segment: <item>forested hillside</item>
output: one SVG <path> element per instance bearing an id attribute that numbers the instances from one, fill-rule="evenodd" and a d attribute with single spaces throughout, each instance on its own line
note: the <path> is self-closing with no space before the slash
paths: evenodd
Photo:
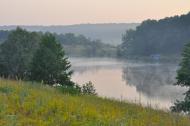
<path id="1" fill-rule="evenodd" d="M 7 39 L 9 32 L 7 31 L 0 31 L 0 44 Z"/>
<path id="2" fill-rule="evenodd" d="M 122 33 L 129 29 L 134 29 L 140 24 L 138 23 L 110 23 L 106 24 L 81 24 L 77 25 L 59 26 L 19 26 L 29 31 L 33 31 L 50 32 L 60 34 L 73 33 L 77 35 L 81 34 L 94 40 L 99 39 L 101 39 L 103 43 L 106 43 L 116 45 L 121 44 L 121 37 Z M 12 30 L 16 28 L 18 26 L 0 26 L 0 30 Z"/>
<path id="3" fill-rule="evenodd" d="M 66 34 L 62 34 L 58 35 L 58 34 L 55 35 L 56 37 L 61 43 L 62 44 L 67 55 L 71 56 L 80 57 L 78 56 L 91 57 L 115 57 L 116 55 L 116 47 L 112 45 L 108 44 L 104 44 L 101 40 L 92 40 L 89 38 L 84 37 L 86 36 L 80 35 L 76 35 L 72 33 L 68 33 Z"/>
<path id="4" fill-rule="evenodd" d="M 179 56 L 181 53 L 183 48 L 186 43 L 190 42 L 190 13 L 187 13 L 189 14 L 179 16 L 169 17 L 159 20 L 148 20 L 144 21 L 141 25 L 136 28 L 136 30 L 128 30 L 123 36 L 123 42 L 120 46 L 118 50 L 118 55 L 122 57 L 126 57 L 135 56 L 139 57 L 142 56 L 150 56 L 154 55 L 167 56 Z"/>
<path id="5" fill-rule="evenodd" d="M 103 56 L 110 57 L 115 57 L 116 55 L 116 47 L 112 45 L 103 43 L 102 41 L 98 40 L 93 40 L 84 36 L 85 35 L 76 35 L 72 33 L 60 34 L 58 34 L 54 33 L 54 34 L 56 38 L 62 45 L 64 49 L 66 54 L 70 56 L 81 57 L 105 57 Z M 0 31 L 0 44 L 2 43 L 7 39 L 8 35 L 11 31 Z M 42 33 L 40 32 L 34 32 L 38 34 L 38 35 L 42 35 Z"/>

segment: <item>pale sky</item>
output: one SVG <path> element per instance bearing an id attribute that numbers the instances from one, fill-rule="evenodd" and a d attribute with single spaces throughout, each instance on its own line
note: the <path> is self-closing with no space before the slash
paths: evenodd
<path id="1" fill-rule="evenodd" d="M 146 19 L 159 19 L 168 16 L 172 16 L 176 15 L 185 14 L 190 11 L 190 0 L 0 0 L 0 25 L 68 25 L 72 24 L 95 23 L 121 23 L 140 22 Z"/>

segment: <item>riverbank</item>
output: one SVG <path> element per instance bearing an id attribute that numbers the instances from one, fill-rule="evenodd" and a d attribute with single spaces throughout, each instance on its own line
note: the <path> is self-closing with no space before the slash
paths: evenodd
<path id="1" fill-rule="evenodd" d="M 6 126 L 11 125 L 26 126 L 30 125 L 37 126 L 50 126 L 54 125 L 59 126 L 85 126 L 101 126 L 117 126 L 121 125 L 132 126 L 149 126 L 147 125 L 156 126 L 187 126 L 190 124 L 190 120 L 188 117 L 170 113 L 159 110 L 154 110 L 150 108 L 130 103 L 116 101 L 114 100 L 101 98 L 96 96 L 79 96 L 64 94 L 54 88 L 48 86 L 44 86 L 39 84 L 33 84 L 30 82 L 17 81 L 5 80 L 0 80 L 0 125 Z"/>

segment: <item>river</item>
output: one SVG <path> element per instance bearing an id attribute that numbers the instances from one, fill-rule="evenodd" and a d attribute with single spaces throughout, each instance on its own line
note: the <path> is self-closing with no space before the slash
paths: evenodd
<path id="1" fill-rule="evenodd" d="M 91 81 L 94 85 L 99 96 L 109 98 L 117 99 L 144 105 L 159 109 L 168 109 L 174 103 L 176 99 L 183 100 L 183 94 L 187 89 L 172 85 L 177 81 L 175 79 L 176 75 L 176 71 L 178 68 L 178 64 L 165 63 L 159 62 L 160 63 L 154 62 L 148 62 L 125 60 L 121 60 L 109 58 L 70 58 L 70 59 L 74 73 L 72 77 L 72 80 L 80 85 L 86 82 Z"/>

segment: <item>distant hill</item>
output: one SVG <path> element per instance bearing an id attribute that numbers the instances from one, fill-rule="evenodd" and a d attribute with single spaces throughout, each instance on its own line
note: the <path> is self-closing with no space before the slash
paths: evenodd
<path id="1" fill-rule="evenodd" d="M 120 47 L 118 53 L 119 56 L 124 57 L 133 57 L 138 56 L 136 57 L 149 56 L 169 56 L 167 57 L 176 56 L 180 56 L 185 44 L 189 42 L 190 42 L 190 13 L 179 16 L 168 17 L 160 20 L 147 20 L 141 23 L 136 29 L 137 30 L 131 30 L 127 31 L 123 37 L 123 42 Z"/>
<path id="2" fill-rule="evenodd" d="M 117 53 L 117 47 L 114 45 L 103 43 L 99 40 L 95 40 L 88 38 L 83 35 L 77 35 L 73 33 L 58 34 L 54 33 L 53 34 L 56 38 L 63 46 L 64 50 L 66 54 L 66 55 L 70 56 L 79 57 L 115 57 Z M 15 29 L 13 30 L 7 29 L 9 30 L 0 30 L 0 45 L 8 39 L 8 37 L 11 33 L 11 32 L 15 31 Z M 39 37 L 43 34 L 41 32 L 37 32 L 39 36 L 35 36 L 37 37 Z"/>
<path id="3" fill-rule="evenodd" d="M 124 32 L 125 34 L 125 31 L 130 29 L 134 29 L 141 24 L 135 23 L 111 23 L 107 24 L 84 24 L 74 25 L 62 26 L 64 25 L 58 26 L 19 26 L 27 30 L 31 31 L 54 32 L 60 34 L 70 33 L 81 34 L 92 39 L 99 39 L 103 41 L 104 43 L 116 45 L 121 44 L 121 37 Z M 0 30 L 11 30 L 16 28 L 18 26 L 0 26 Z"/>

